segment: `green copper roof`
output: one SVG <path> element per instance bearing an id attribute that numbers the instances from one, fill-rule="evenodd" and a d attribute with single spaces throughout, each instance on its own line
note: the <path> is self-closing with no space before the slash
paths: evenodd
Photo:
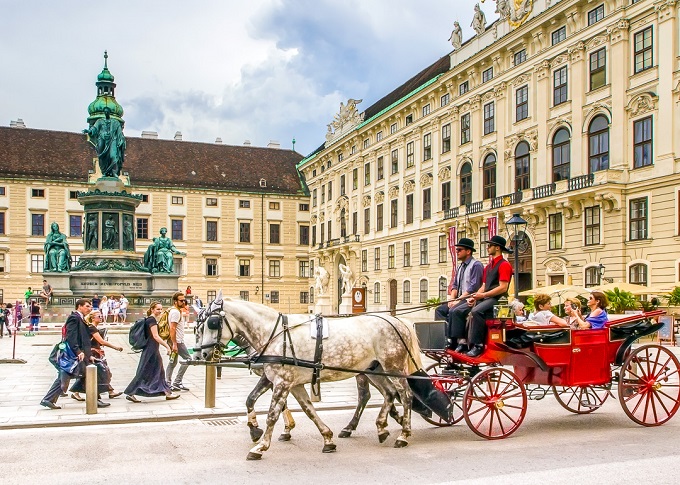
<path id="1" fill-rule="evenodd" d="M 124 113 L 123 109 L 115 99 L 114 97 L 108 96 L 98 96 L 88 107 L 88 112 L 91 117 L 97 117 L 94 115 L 102 115 L 99 117 L 104 117 L 104 108 L 108 107 L 111 111 L 111 115 L 115 118 L 122 118 Z"/>
<path id="2" fill-rule="evenodd" d="M 97 78 L 97 97 L 88 107 L 88 114 L 89 112 L 88 122 L 92 125 L 97 119 L 105 117 L 104 109 L 109 108 L 111 117 L 117 119 L 123 123 L 122 117 L 124 113 L 123 109 L 116 100 L 114 94 L 115 85 L 114 81 L 114 77 L 108 69 L 108 54 L 105 50 L 104 57 L 105 66 Z"/>
<path id="3" fill-rule="evenodd" d="M 102 71 L 98 76 L 98 81 L 111 82 L 115 81 L 114 80 L 114 76 L 109 72 L 107 62 L 108 56 L 108 54 L 106 50 L 104 55 L 105 65 Z"/>

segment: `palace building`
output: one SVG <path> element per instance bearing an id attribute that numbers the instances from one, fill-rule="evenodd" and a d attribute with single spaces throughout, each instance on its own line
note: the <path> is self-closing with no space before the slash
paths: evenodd
<path id="1" fill-rule="evenodd" d="M 529 222 L 519 249 L 518 286 L 522 289 L 561 282 L 594 287 L 603 279 L 658 286 L 671 285 L 680 279 L 680 218 L 680 61 L 677 0 L 498 0 L 499 18 L 489 24 L 476 18 L 474 35 L 465 41 L 457 24 L 451 38 L 454 51 L 430 65 L 360 113 L 357 100 L 349 99 L 329 125 L 325 143 L 298 164 L 311 192 L 311 260 L 331 273 L 331 295 L 339 295 L 339 264 L 348 264 L 367 291 L 368 310 L 392 310 L 418 305 L 433 297 L 445 297 L 452 263 L 446 240 L 453 227 L 458 237 L 473 237 L 483 262 L 490 227 L 507 238 L 506 222 L 516 212 Z"/>

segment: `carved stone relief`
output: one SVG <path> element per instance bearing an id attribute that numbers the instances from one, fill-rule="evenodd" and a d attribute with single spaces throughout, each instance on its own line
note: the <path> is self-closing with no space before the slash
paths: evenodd
<path id="1" fill-rule="evenodd" d="M 404 193 L 407 194 L 411 193 L 414 191 L 415 187 L 415 183 L 413 180 L 409 180 L 404 183 Z"/>
<path id="2" fill-rule="evenodd" d="M 380 191 L 375 194 L 375 202 L 377 203 L 381 203 L 384 201 L 385 195 L 383 191 Z"/>
<path id="3" fill-rule="evenodd" d="M 431 173 L 426 173 L 421 175 L 420 180 L 420 184 L 422 188 L 430 187 L 432 185 L 433 177 Z"/>
<path id="4" fill-rule="evenodd" d="M 388 195 L 390 198 L 391 199 L 398 197 L 399 193 L 399 187 L 397 186 L 392 186 L 394 187 L 390 187 L 388 191 Z"/>
<path id="5" fill-rule="evenodd" d="M 450 180 L 451 176 L 451 168 L 448 166 L 440 169 L 438 173 L 438 177 L 440 181 Z"/>
<path id="6" fill-rule="evenodd" d="M 362 201 L 362 205 L 363 207 L 367 207 L 370 206 L 371 202 L 371 196 L 369 195 L 364 195 Z"/>
<path id="7" fill-rule="evenodd" d="M 658 96 L 654 95 L 651 93 L 646 92 L 636 96 L 630 101 L 626 109 L 630 114 L 633 117 L 647 113 L 647 112 L 657 110 Z"/>

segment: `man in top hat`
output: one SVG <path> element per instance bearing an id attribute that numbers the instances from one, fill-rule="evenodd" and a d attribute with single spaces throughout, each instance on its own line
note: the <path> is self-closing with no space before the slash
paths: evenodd
<path id="1" fill-rule="evenodd" d="M 483 264 L 471 255 L 475 252 L 474 241 L 468 238 L 461 238 L 455 246 L 456 258 L 458 262 L 458 266 L 453 269 L 448 289 L 449 299 L 438 307 L 435 311 L 435 320 L 447 320 L 446 333 L 447 338 L 451 338 L 450 329 L 450 314 L 461 306 L 463 311 L 468 308 L 465 297 L 471 295 L 477 291 L 481 285 L 483 273 Z M 455 338 L 451 342 L 454 348 L 457 344 Z"/>
<path id="2" fill-rule="evenodd" d="M 462 353 L 467 351 L 466 355 L 470 357 L 477 357 L 483 353 L 486 334 L 486 318 L 492 313 L 493 308 L 501 297 L 506 296 L 513 271 L 509 262 L 503 258 L 503 252 L 508 253 L 512 252 L 506 247 L 506 239 L 497 235 L 485 241 L 491 261 L 484 268 L 481 288 L 466 300 L 466 307 L 462 306 L 460 311 L 450 312 L 450 335 L 452 339 L 460 339 L 460 345 L 456 348 L 456 352 Z M 466 333 L 466 321 L 468 314 L 472 314 L 470 325 Z M 467 336 L 467 344 L 462 340 Z"/>

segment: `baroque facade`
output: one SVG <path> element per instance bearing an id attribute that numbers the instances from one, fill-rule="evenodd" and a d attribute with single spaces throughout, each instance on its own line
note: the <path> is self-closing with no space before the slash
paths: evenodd
<path id="1" fill-rule="evenodd" d="M 311 193 L 311 259 L 331 273 L 331 295 L 338 293 L 338 265 L 348 263 L 358 278 L 355 284 L 366 286 L 368 310 L 398 309 L 418 305 L 433 297 L 445 295 L 452 264 L 446 237 L 453 226 L 459 237 L 473 237 L 482 258 L 490 220 L 496 221 L 499 234 L 507 237 L 505 222 L 516 212 L 529 221 L 518 267 L 520 289 L 564 282 L 593 287 L 602 279 L 666 287 L 680 280 L 680 262 L 676 248 L 680 238 L 680 62 L 677 0 L 537 0 L 519 2 L 524 10 L 513 17 L 509 12 L 461 44 L 459 25 L 453 32 L 454 50 L 360 113 L 351 113 L 345 105 L 328 128 L 326 143 L 299 163 Z M 351 129 L 339 121 L 353 122 Z"/>

